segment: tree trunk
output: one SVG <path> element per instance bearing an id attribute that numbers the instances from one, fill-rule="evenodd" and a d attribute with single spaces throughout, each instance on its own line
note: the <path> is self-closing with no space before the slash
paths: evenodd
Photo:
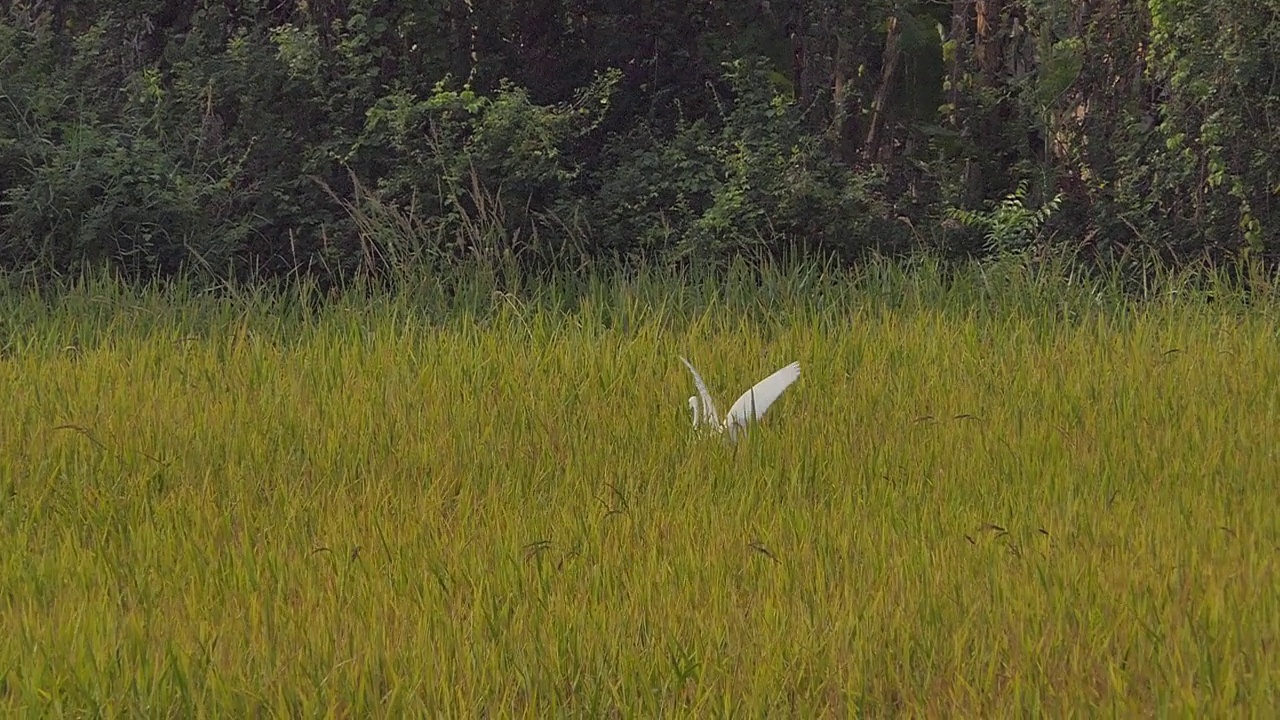
<path id="1" fill-rule="evenodd" d="M 451 0 L 448 11 L 450 48 L 450 72 L 456 81 L 470 80 L 470 75 L 476 61 L 476 31 L 473 15 L 473 8 L 471 0 Z"/>
<path id="2" fill-rule="evenodd" d="M 976 20 L 975 52 L 978 66 L 988 86 L 994 85 L 1001 63 L 1001 48 L 999 35 L 1001 22 L 1002 0 L 975 0 Z"/>
<path id="3" fill-rule="evenodd" d="M 844 162 L 852 162 L 858 153 L 857 142 L 855 135 L 856 129 L 853 113 L 851 96 L 852 84 L 848 75 L 849 63 L 849 50 L 847 40 L 842 36 L 837 39 L 837 48 L 833 65 L 832 119 L 829 128 L 829 138 L 836 150 L 839 158 Z"/>
<path id="4" fill-rule="evenodd" d="M 952 119 L 953 125 L 958 116 L 957 112 L 962 95 L 960 86 L 968 56 L 968 49 L 971 41 L 970 24 L 970 11 L 975 0 L 953 0 L 949 38 L 953 45 L 953 54 L 948 72 L 949 81 L 948 102 L 952 108 Z"/>
<path id="5" fill-rule="evenodd" d="M 896 16 L 890 18 L 883 54 L 881 79 L 874 97 L 868 133 L 863 150 L 866 158 L 870 160 L 879 159 L 888 98 L 895 80 L 901 54 L 900 44 L 901 26 Z"/>

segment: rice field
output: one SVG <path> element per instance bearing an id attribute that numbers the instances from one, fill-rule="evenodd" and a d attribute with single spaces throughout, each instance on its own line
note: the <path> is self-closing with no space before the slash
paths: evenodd
<path id="1" fill-rule="evenodd" d="M 794 273 L 720 284 L 676 279 L 591 281 L 577 293 L 412 291 L 332 298 L 128 290 L 101 280 L 49 295 L 9 290 L 0 301 L 0 705 L 4 716 L 289 717 L 793 717 L 1268 716 L 1280 703 L 1280 332 L 1275 301 L 1169 290 L 1142 301 L 1017 276 L 998 280 L 977 271 L 959 278 L 880 268 L 852 280 Z M 796 359 L 803 374 L 741 443 L 694 433 L 686 400 L 695 387 L 678 354 L 695 363 L 723 408 L 759 378 Z"/>

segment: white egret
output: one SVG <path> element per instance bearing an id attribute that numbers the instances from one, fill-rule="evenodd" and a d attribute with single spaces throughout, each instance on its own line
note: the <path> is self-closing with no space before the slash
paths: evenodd
<path id="1" fill-rule="evenodd" d="M 695 428 L 706 422 L 716 432 L 728 431 L 731 439 L 736 440 L 738 430 L 745 430 L 748 424 L 759 419 L 784 390 L 800 376 L 800 362 L 794 362 L 778 370 L 742 394 L 733 405 L 723 420 L 719 417 L 707 386 L 698 372 L 683 355 L 680 359 L 692 374 L 699 394 L 687 399 L 693 415 L 693 423 Z"/>

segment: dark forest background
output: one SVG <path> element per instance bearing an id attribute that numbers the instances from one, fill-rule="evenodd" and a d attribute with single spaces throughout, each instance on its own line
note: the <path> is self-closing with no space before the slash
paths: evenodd
<path id="1" fill-rule="evenodd" d="M 133 278 L 197 273 L 214 278 L 350 277 L 391 267 L 448 268 L 462 262 L 501 264 L 537 272 L 575 270 L 596 263 L 720 263 L 741 256 L 780 255 L 855 261 L 866 254 L 937 253 L 945 258 L 1053 252 L 1096 265 L 1280 259 L 1280 90 L 1280 0 L 354 0 L 0 0 L 0 268 L 42 278 L 110 264 Z"/>

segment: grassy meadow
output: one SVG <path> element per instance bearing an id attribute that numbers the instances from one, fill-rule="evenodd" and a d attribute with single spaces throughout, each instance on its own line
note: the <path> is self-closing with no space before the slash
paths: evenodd
<path id="1" fill-rule="evenodd" d="M 1280 704 L 1280 300 L 1169 286 L 1138 302 L 1107 288 L 976 270 L 956 275 L 878 263 L 853 278 L 786 270 L 717 282 L 643 276 L 581 281 L 571 291 L 414 288 L 397 293 L 332 297 L 126 289 L 103 280 L 48 294 L 9 290 L 0 299 L 0 695 L 3 716 L 336 717 L 402 716 L 797 717 L 1266 716 Z M 701 370 L 723 410 L 750 384 L 795 359 L 803 374 L 740 444 L 694 434 L 685 400 L 695 390 L 679 354 Z"/>

